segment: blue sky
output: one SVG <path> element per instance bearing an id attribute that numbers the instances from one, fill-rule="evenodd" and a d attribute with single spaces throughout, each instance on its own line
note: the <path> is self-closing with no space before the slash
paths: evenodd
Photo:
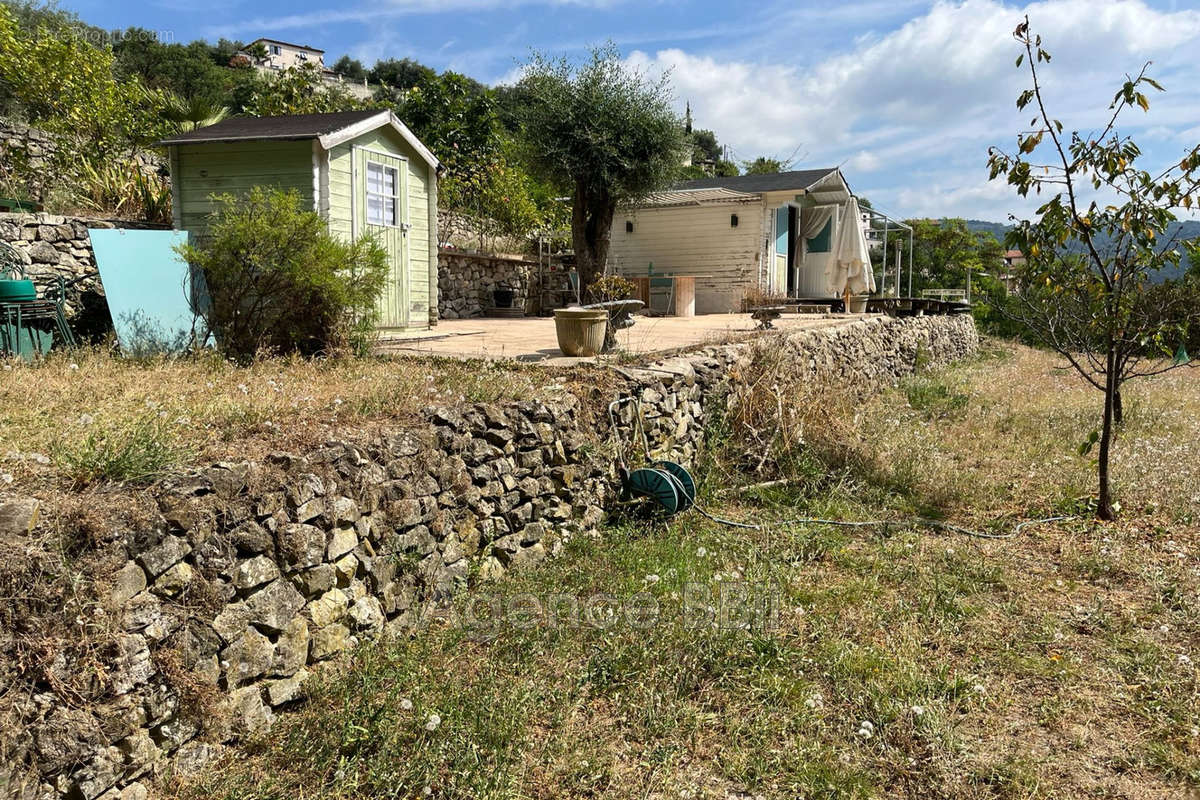
<path id="1" fill-rule="evenodd" d="M 1131 115 L 1125 131 L 1138 137 L 1149 165 L 1172 163 L 1200 138 L 1200 10 L 1195 3 L 1141 0 L 1048 0 L 1022 5 L 994 0 L 939 2 L 904 0 L 826 0 L 822 2 L 679 2 L 675 0 L 341 0 L 335 3 L 306 0 L 143 0 L 137 3 L 106 0 L 65 0 L 61 3 L 94 25 L 117 29 L 135 25 L 166 33 L 176 41 L 267 36 L 325 48 L 328 62 L 347 52 L 369 64 L 380 57 L 410 57 L 440 69 L 456 69 L 487 83 L 511 80 L 531 49 L 577 56 L 611 38 L 632 63 L 649 70 L 670 70 L 680 110 L 690 101 L 697 127 L 712 128 L 739 158 L 795 156 L 797 168 L 841 165 L 853 189 L 898 216 L 964 216 L 998 220 L 1033 209 L 1030 201 L 1020 201 L 1002 184 L 988 182 L 985 164 L 988 145 L 1010 145 L 1030 115 L 1017 115 L 1013 102 L 1026 77 L 1012 66 L 1018 48 L 1008 34 L 1026 12 L 1055 57 L 1045 76 L 1051 101 L 1066 125 L 1086 129 L 1096 126 L 1123 76 L 1149 60 L 1168 93 L 1152 98 L 1152 113 Z"/>

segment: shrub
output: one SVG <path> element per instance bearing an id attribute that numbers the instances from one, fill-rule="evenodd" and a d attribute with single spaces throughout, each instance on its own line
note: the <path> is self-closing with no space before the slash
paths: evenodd
<path id="1" fill-rule="evenodd" d="M 303 207 L 298 192 L 255 186 L 246 196 L 217 195 L 209 226 L 197 243 L 180 246 L 180 255 L 206 278 L 209 298 L 199 310 L 226 354 L 244 361 L 263 351 L 296 352 L 307 355 L 338 350 L 352 345 L 362 349 L 377 319 L 377 301 L 388 275 L 387 252 L 369 235 L 350 243 L 334 236 L 318 214 Z"/>
<path id="2" fill-rule="evenodd" d="M 637 290 L 636 284 L 629 280 L 618 275 L 608 275 L 597 280 L 589 286 L 587 292 L 590 302 L 594 303 L 607 302 L 632 298 Z"/>
<path id="3" fill-rule="evenodd" d="M 113 52 L 91 45 L 76 29 L 67 28 L 24 30 L 8 7 L 0 3 L 0 83 L 7 93 L 10 111 L 24 115 L 31 124 L 69 138 L 73 148 L 60 148 L 60 167 L 69 168 L 80 155 L 94 162 L 121 156 L 164 136 L 171 129 L 161 116 L 162 94 L 148 89 L 136 78 L 117 78 L 113 68 Z"/>
<path id="4" fill-rule="evenodd" d="M 90 210 L 113 216 L 168 224 L 172 221 L 170 184 L 161 176 L 149 171 L 134 159 L 121 162 L 94 162 L 83 160 L 78 167 L 79 176 L 75 184 L 74 198 L 77 203 Z"/>

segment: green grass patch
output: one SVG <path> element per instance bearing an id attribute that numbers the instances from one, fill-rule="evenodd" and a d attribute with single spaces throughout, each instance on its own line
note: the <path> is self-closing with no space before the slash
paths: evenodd
<path id="1" fill-rule="evenodd" d="M 160 477 L 170 469 L 186 462 L 193 453 L 176 444 L 171 424 L 157 412 L 147 412 L 132 418 L 101 422 L 90 420 L 72 425 L 62 434 L 53 451 L 53 459 L 68 478 L 78 487 L 101 481 L 148 483 Z"/>

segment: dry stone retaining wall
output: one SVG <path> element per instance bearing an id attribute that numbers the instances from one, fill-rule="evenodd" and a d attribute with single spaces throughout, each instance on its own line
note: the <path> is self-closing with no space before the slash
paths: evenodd
<path id="1" fill-rule="evenodd" d="M 688 464 L 701 445 L 705 422 L 724 397 L 723 384 L 750 353 L 751 343 L 718 345 L 621 372 L 619 389 L 581 400 L 565 391 L 550 401 L 426 409 L 424 425 L 359 442 L 337 441 L 305 454 L 275 453 L 263 463 L 221 463 L 163 482 L 151 491 L 156 509 L 143 524 L 112 524 L 113 578 L 99 599 L 115 626 L 93 705 L 63 704 L 46 683 L 30 687 L 20 723 L 31 735 L 0 761 L 10 763 L 9 792 L 23 797 L 131 800 L 146 796 L 148 781 L 165 770 L 196 771 L 233 739 L 268 728 L 279 713 L 300 698 L 303 684 L 318 666 L 369 638 L 415 626 L 423 610 L 464 588 L 470 580 L 485 581 L 553 556 L 570 537 L 597 531 L 617 487 L 607 436 L 607 404 L 620 395 L 638 397 L 651 450 Z M 877 318 L 829 329 L 773 334 L 801 376 L 875 391 L 912 372 L 921 352 L 933 365 L 968 356 L 978 345 L 969 316 L 894 320 Z M 618 422 L 628 438 L 636 411 L 633 403 L 622 405 Z M 81 666 L 63 655 L 48 668 L 66 677 Z M 28 507 L 9 505 L 28 518 Z"/>
<path id="2" fill-rule="evenodd" d="M 506 288 L 515 291 L 513 308 L 525 308 L 531 294 L 537 264 L 523 260 L 506 257 L 464 253 L 451 250 L 443 250 L 439 252 L 438 303 L 438 317 L 442 319 L 462 319 L 482 316 L 485 310 L 493 307 L 493 289 Z"/>
<path id="3" fill-rule="evenodd" d="M 53 183 L 53 163 L 58 141 L 51 134 L 16 121 L 0 120 L 0 186 L 6 196 L 15 192 L 41 203 L 48 187 Z"/>

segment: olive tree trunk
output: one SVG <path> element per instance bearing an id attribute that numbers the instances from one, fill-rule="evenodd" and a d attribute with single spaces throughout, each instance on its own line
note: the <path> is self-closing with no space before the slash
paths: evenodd
<path id="1" fill-rule="evenodd" d="M 604 274 L 608 256 L 612 223 L 617 204 L 607 192 L 591 192 L 579 181 L 575 189 L 572 219 L 572 237 L 577 270 L 579 275 L 581 299 L 586 303 L 588 287 Z"/>

